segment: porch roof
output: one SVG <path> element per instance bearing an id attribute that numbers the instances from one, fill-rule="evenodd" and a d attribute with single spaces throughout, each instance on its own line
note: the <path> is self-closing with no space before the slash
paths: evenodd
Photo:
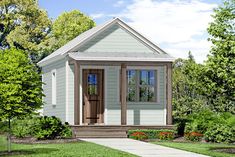
<path id="1" fill-rule="evenodd" d="M 152 62 L 154 61 L 173 62 L 174 60 L 174 58 L 167 54 L 148 53 L 126 53 L 115 52 L 117 53 L 111 52 L 97 52 L 99 53 L 93 52 L 72 52 L 68 54 L 70 58 L 80 61 L 146 61 Z"/>

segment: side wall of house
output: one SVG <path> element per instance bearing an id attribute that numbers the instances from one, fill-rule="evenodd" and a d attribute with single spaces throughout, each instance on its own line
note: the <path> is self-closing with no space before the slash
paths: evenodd
<path id="1" fill-rule="evenodd" d="M 42 74 L 43 72 L 42 78 L 44 83 L 43 88 L 45 96 L 43 99 L 44 103 L 45 103 L 43 109 L 43 115 L 52 116 L 54 116 L 59 117 L 64 123 L 66 120 L 66 115 L 65 117 L 66 107 L 66 59 L 62 59 L 64 60 L 60 60 L 48 65 L 42 67 Z M 54 106 L 52 103 L 52 71 L 56 71 L 56 103 Z"/>

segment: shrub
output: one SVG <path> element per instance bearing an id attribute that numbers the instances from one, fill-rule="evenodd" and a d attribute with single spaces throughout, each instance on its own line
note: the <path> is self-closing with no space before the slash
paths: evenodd
<path id="1" fill-rule="evenodd" d="M 166 131 L 168 132 L 160 132 L 159 135 L 159 139 L 164 140 L 173 140 L 174 138 L 174 133 L 172 132 Z"/>
<path id="2" fill-rule="evenodd" d="M 215 124 L 215 125 L 210 127 L 205 133 L 205 140 L 211 142 L 215 142 L 219 143 L 222 142 L 227 143 L 231 143 L 235 142 L 235 127 L 230 127 L 229 125 L 223 124 Z"/>
<path id="3" fill-rule="evenodd" d="M 131 134 L 130 137 L 131 138 L 137 140 L 143 140 L 148 138 L 146 134 L 143 132 L 135 132 Z"/>
<path id="4" fill-rule="evenodd" d="M 184 136 L 184 137 L 186 140 L 195 141 L 201 141 L 201 140 L 203 136 L 203 134 L 196 132 L 189 132 L 191 133 L 186 133 Z"/>
<path id="5" fill-rule="evenodd" d="M 2 134 L 8 131 L 8 125 L 7 121 L 0 121 L 0 134 Z"/>
<path id="6" fill-rule="evenodd" d="M 131 137 L 131 133 L 132 134 L 136 132 L 142 132 L 146 134 L 144 135 L 146 135 L 148 139 L 160 139 L 159 134 L 161 132 L 170 132 L 174 135 L 175 131 L 173 130 L 163 129 L 159 130 L 145 129 L 138 129 L 136 130 L 128 130 L 128 137 L 132 138 Z M 172 137 L 174 138 L 174 136 Z"/>
<path id="7" fill-rule="evenodd" d="M 72 137 L 72 133 L 71 128 L 70 128 L 68 123 L 62 124 L 61 120 L 58 118 L 53 116 L 51 117 L 43 116 L 45 117 L 36 117 L 32 118 L 28 117 L 22 120 L 13 120 L 12 123 L 12 134 L 17 137 L 20 138 L 22 138 L 28 136 L 32 136 L 37 138 L 38 139 L 47 139 L 64 138 L 68 138 Z"/>
<path id="8" fill-rule="evenodd" d="M 68 125 L 63 125 L 60 119 L 54 116 L 50 117 L 45 116 L 43 117 L 39 117 L 38 124 L 34 126 L 35 137 L 38 139 L 54 139 L 58 137 L 61 137 L 66 138 L 71 137 L 72 133 L 70 127 L 69 129 Z"/>

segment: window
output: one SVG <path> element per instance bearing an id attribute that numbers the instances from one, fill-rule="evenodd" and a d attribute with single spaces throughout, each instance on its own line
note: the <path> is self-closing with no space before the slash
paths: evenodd
<path id="1" fill-rule="evenodd" d="M 97 95 L 97 75 L 95 74 L 88 74 L 88 80 L 87 78 L 88 82 L 88 94 L 91 95 Z"/>
<path id="2" fill-rule="evenodd" d="M 128 70 L 127 73 L 127 101 L 134 102 L 155 102 L 156 100 L 156 71 L 154 70 Z"/>
<path id="3" fill-rule="evenodd" d="M 56 70 L 52 70 L 51 74 L 52 72 L 52 104 L 55 105 L 56 103 Z"/>

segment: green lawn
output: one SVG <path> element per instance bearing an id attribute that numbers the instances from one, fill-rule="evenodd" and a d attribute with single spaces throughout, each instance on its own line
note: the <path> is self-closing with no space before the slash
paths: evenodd
<path id="1" fill-rule="evenodd" d="M 37 157 L 69 157 L 78 156 L 95 157 L 93 156 L 100 157 L 131 157 L 135 155 L 133 155 L 116 150 L 105 147 L 91 143 L 85 142 L 75 142 L 75 143 L 55 144 L 35 144 L 31 145 L 21 144 L 12 144 L 12 147 L 13 151 L 22 151 L 23 155 L 17 155 L 17 157 L 23 157 L 21 156 L 30 157 L 30 156 Z M 0 135 L 0 153 L 6 150 L 6 141 L 4 137 Z"/>
<path id="2" fill-rule="evenodd" d="M 180 150 L 185 150 L 197 153 L 211 156 L 216 157 L 230 157 L 234 156 L 235 157 L 235 155 L 225 153 L 217 152 L 216 152 L 212 150 L 211 149 L 219 147 L 234 147 L 235 149 L 235 145 L 224 144 L 208 143 L 186 143 L 172 142 L 168 142 L 162 141 L 164 142 L 153 142 L 154 144 L 158 144 L 164 146 L 175 148 L 182 149 Z"/>

